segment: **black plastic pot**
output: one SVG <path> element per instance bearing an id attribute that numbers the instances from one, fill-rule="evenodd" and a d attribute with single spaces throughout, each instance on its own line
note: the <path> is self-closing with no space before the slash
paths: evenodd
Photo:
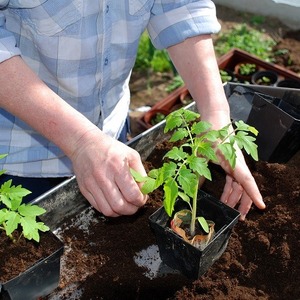
<path id="1" fill-rule="evenodd" d="M 295 105 L 291 104 L 291 99 L 282 99 L 278 104 L 278 106 L 264 98 L 263 95 L 255 94 L 253 100 L 252 106 L 247 123 L 255 127 L 259 132 L 257 139 L 259 159 L 265 161 L 283 163 L 287 162 L 300 148 L 300 112 Z"/>
<path id="2" fill-rule="evenodd" d="M 47 257 L 42 259 L 38 261 L 31 267 L 24 272 L 19 274 L 18 276 L 5 283 L 0 283 L 0 300 L 35 300 L 45 296 L 49 294 L 57 287 L 59 283 L 60 273 L 60 258 L 63 253 L 64 247 L 62 242 L 55 236 L 55 238 L 59 241 L 60 247 L 52 254 Z M 54 235 L 51 231 L 48 233 Z"/>
<path id="3" fill-rule="evenodd" d="M 272 86 L 276 85 L 277 81 L 278 81 L 278 77 L 277 73 L 267 70 L 263 70 L 265 71 L 259 71 L 252 75 L 251 80 L 252 83 L 257 85 L 261 85 Z"/>
<path id="4" fill-rule="evenodd" d="M 279 87 L 284 87 L 291 88 L 300 89 L 300 81 L 293 80 L 289 79 L 287 79 L 279 81 L 276 85 Z"/>
<path id="5" fill-rule="evenodd" d="M 206 218 L 215 222 L 215 230 L 216 234 L 209 244 L 202 251 L 185 241 L 169 227 L 170 220 L 163 207 L 159 209 L 153 214 L 149 218 L 151 228 L 153 229 L 159 249 L 161 259 L 163 263 L 172 268 L 179 271 L 190 279 L 197 279 L 206 272 L 211 265 L 219 258 L 226 249 L 231 233 L 233 227 L 237 222 L 240 215 L 238 211 L 224 204 L 210 195 L 200 190 L 198 196 L 198 215 L 202 215 Z M 175 212 L 187 207 L 183 201 L 177 201 L 175 208 Z"/>

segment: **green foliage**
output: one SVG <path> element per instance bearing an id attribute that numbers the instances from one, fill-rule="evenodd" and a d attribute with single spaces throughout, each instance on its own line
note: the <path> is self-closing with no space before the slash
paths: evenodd
<path id="1" fill-rule="evenodd" d="M 163 72 L 174 71 L 172 62 L 170 60 L 166 50 L 157 50 L 153 45 L 146 31 L 141 37 L 138 49 L 137 56 L 134 68 L 134 70 L 143 71 L 147 71 L 151 70 L 155 72 Z"/>
<path id="2" fill-rule="evenodd" d="M 218 55 L 222 55 L 228 52 L 233 48 L 238 48 L 248 52 L 266 61 L 273 61 L 272 47 L 276 45 L 276 43 L 273 39 L 265 37 L 262 32 L 258 31 L 254 29 L 250 29 L 245 23 L 241 25 L 237 26 L 230 31 L 225 33 L 220 33 L 220 34 L 215 43 L 215 49 Z"/>
<path id="3" fill-rule="evenodd" d="M 44 209 L 36 205 L 22 203 L 22 198 L 31 193 L 31 192 L 20 185 L 16 186 L 12 185 L 12 180 L 8 180 L 0 186 L 0 204 L 3 208 L 0 209 L 0 229 L 5 231 L 6 235 L 9 236 L 15 243 L 12 233 L 20 227 L 22 230 L 22 234 L 26 239 L 30 240 L 32 239 L 38 242 L 40 241 L 39 231 L 47 232 L 50 228 L 42 222 L 37 221 L 36 217 L 45 213 Z M 0 155 L 0 159 L 6 156 L 4 155 Z M 3 174 L 4 170 L 0 172 Z"/>
<path id="4" fill-rule="evenodd" d="M 184 82 L 180 75 L 175 75 L 177 76 L 174 76 L 172 81 L 171 83 L 166 89 L 167 92 L 171 92 L 180 87 L 183 86 Z"/>
<path id="5" fill-rule="evenodd" d="M 256 65 L 254 64 L 249 63 L 245 63 L 240 65 L 239 73 L 242 75 L 247 75 L 245 76 L 253 74 L 256 70 Z"/>
<path id="6" fill-rule="evenodd" d="M 221 79 L 223 83 L 232 81 L 233 79 L 232 75 L 231 75 L 225 70 L 219 70 L 219 71 L 221 78 Z"/>
<path id="7" fill-rule="evenodd" d="M 238 121 L 234 123 L 235 128 L 230 124 L 219 130 L 211 130 L 211 124 L 204 121 L 200 121 L 200 114 L 182 108 L 169 114 L 166 118 L 165 133 L 172 131 L 170 142 L 181 142 L 179 146 L 176 145 L 165 154 L 162 167 L 150 171 L 147 177 L 142 177 L 132 170 L 132 174 L 136 181 L 143 182 L 142 191 L 145 195 L 163 185 L 164 193 L 164 207 L 168 215 L 172 216 L 174 209 L 175 202 L 178 197 L 187 202 L 190 206 L 192 213 L 191 233 L 194 232 L 196 220 L 201 221 L 201 225 L 204 230 L 208 228 L 203 222 L 202 218 L 196 217 L 197 203 L 197 194 L 200 177 L 204 177 L 209 180 L 212 180 L 211 174 L 208 163 L 211 161 L 218 162 L 217 151 L 221 152 L 234 170 L 236 163 L 236 156 L 235 145 L 245 150 L 247 154 L 251 155 L 253 159 L 258 160 L 257 149 L 257 145 L 254 143 L 255 137 L 258 133 L 256 129 L 246 124 L 242 121 Z"/>

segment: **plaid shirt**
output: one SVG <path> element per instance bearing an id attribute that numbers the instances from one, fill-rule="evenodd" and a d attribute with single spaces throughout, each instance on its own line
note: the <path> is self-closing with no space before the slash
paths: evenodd
<path id="1" fill-rule="evenodd" d="M 139 38 L 147 27 L 153 43 L 158 49 L 163 49 L 196 35 L 214 33 L 221 29 L 216 17 L 214 4 L 209 0 L 83 0 L 0 0 L 0 62 L 20 54 L 24 60 L 50 88 L 110 136 L 117 137 L 128 113 L 130 95 L 128 84 L 131 71 L 135 61 Z M 32 177 L 55 177 L 72 175 L 71 163 L 61 150 L 44 138 L 23 122 L 0 108 L 0 153 L 9 153 L 6 159 L 0 161 L 0 169 L 6 169 L 8 174 Z"/>

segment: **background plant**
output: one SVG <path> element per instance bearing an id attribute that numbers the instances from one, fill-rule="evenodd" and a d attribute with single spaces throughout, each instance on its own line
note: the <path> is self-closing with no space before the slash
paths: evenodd
<path id="1" fill-rule="evenodd" d="M 235 27 L 230 31 L 226 32 L 221 32 L 218 36 L 215 42 L 215 49 L 218 55 L 222 55 L 228 52 L 233 48 L 238 48 L 254 55 L 266 61 L 271 62 L 274 60 L 274 56 L 272 50 L 276 43 L 272 38 L 267 37 L 261 32 L 257 30 L 253 29 L 249 27 L 245 24 L 240 25 Z"/>

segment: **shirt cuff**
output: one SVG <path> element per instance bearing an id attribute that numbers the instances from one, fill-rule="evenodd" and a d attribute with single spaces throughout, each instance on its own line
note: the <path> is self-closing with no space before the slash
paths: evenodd
<path id="1" fill-rule="evenodd" d="M 185 39 L 199 35 L 212 34 L 219 32 L 221 28 L 221 26 L 216 17 L 216 9 L 214 3 L 210 1 L 197 1 L 164 13 L 157 15 L 153 15 L 148 26 L 148 31 L 153 44 L 158 49 L 164 49 L 184 41 Z"/>

